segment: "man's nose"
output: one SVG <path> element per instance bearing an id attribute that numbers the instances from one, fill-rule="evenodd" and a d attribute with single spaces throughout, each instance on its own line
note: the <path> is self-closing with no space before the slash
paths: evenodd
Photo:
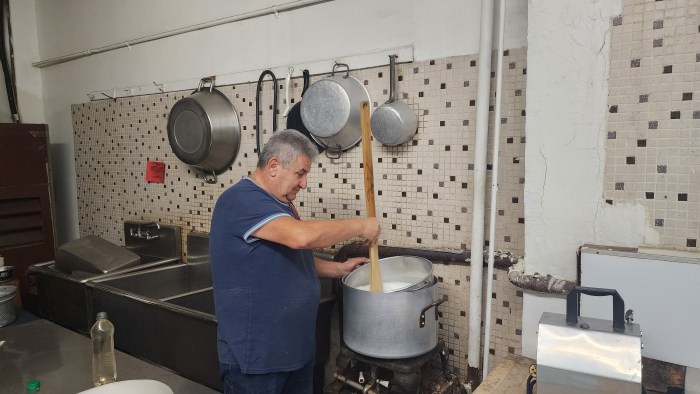
<path id="1" fill-rule="evenodd" d="M 301 180 L 299 184 L 300 188 L 302 189 L 306 189 L 307 185 L 307 179 L 305 175 Z"/>

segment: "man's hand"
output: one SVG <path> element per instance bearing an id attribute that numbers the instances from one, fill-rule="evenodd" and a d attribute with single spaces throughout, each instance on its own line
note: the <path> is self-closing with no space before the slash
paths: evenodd
<path id="1" fill-rule="evenodd" d="M 369 262 L 369 259 L 365 257 L 356 257 L 354 258 L 350 258 L 344 262 L 340 263 L 336 263 L 339 273 L 337 277 L 341 278 L 349 274 L 359 267 Z"/>
<path id="2" fill-rule="evenodd" d="M 378 242 L 379 236 L 381 232 L 381 227 L 377 218 L 367 218 L 365 219 L 360 219 L 364 221 L 363 222 L 362 232 L 360 235 L 360 237 L 364 238 L 369 245 L 373 242 Z"/>

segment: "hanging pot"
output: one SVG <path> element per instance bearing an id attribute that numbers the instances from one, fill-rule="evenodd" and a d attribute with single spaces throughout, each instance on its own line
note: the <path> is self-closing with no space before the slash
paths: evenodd
<path id="1" fill-rule="evenodd" d="M 390 55 L 390 96 L 388 101 L 374 111 L 371 120 L 371 125 L 372 133 L 378 141 L 385 145 L 394 146 L 400 145 L 412 139 L 417 131 L 418 123 L 418 119 L 416 114 L 409 105 L 397 99 L 396 88 L 395 63 L 396 55 Z"/>
<path id="2" fill-rule="evenodd" d="M 239 119 L 234 107 L 224 94 L 214 88 L 215 77 L 208 77 L 201 80 L 198 89 L 189 96 L 179 100 L 172 108 L 169 114 L 167 127 L 169 142 L 174 153 L 182 161 L 199 169 L 202 173 L 207 183 L 217 183 L 217 174 L 223 173 L 230 167 L 238 154 L 241 136 Z M 208 89 L 204 87 L 208 83 Z"/>
<path id="3" fill-rule="evenodd" d="M 301 101 L 297 101 L 292 107 L 287 115 L 287 121 L 286 125 L 288 129 L 293 129 L 299 131 L 310 139 L 317 146 L 319 153 L 323 152 L 325 148 L 324 146 L 320 144 L 313 138 L 304 124 L 301 117 Z M 308 88 L 309 82 L 309 70 L 305 69 L 303 72 L 303 89 L 301 95 L 303 97 Z"/>
<path id="4" fill-rule="evenodd" d="M 345 64 L 336 63 L 331 75 L 316 82 L 309 87 L 301 103 L 301 117 L 304 124 L 314 139 L 326 148 L 326 155 L 331 158 L 339 158 L 341 153 L 359 143 L 362 137 L 360 123 L 360 105 L 362 101 L 370 101 L 369 94 L 360 80 L 349 75 L 349 67 Z M 345 67 L 345 74 L 336 73 L 336 69 Z"/>

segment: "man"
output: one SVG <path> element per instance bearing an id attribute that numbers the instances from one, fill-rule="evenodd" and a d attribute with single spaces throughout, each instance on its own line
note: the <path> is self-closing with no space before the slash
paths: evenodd
<path id="1" fill-rule="evenodd" d="M 313 256 L 312 249 L 326 247 L 358 236 L 372 243 L 378 240 L 380 227 L 376 218 L 362 218 L 339 220 L 301 220 L 292 202 L 299 191 L 307 187 L 307 176 L 318 150 L 308 138 L 294 130 L 284 130 L 273 135 L 260 153 L 257 167 L 251 174 L 224 192 L 217 201 L 211 223 L 210 248 L 218 330 L 218 352 L 225 393 L 312 393 L 315 346 L 315 320 L 320 297 L 319 277 L 341 278 L 365 262 L 367 258 L 355 258 L 339 264 Z"/>

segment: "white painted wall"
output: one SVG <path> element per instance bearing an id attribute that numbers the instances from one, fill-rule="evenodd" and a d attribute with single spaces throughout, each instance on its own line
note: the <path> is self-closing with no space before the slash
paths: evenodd
<path id="1" fill-rule="evenodd" d="M 59 244 L 78 237 L 77 210 L 70 104 L 88 101 L 87 93 L 149 85 L 166 82 L 166 87 L 193 88 L 202 76 L 227 74 L 226 84 L 253 80 L 246 71 L 254 71 L 255 77 L 265 68 L 278 67 L 272 71 L 283 73 L 288 65 L 295 65 L 298 74 L 303 66 L 312 63 L 311 73 L 328 73 L 332 59 L 413 45 L 415 61 L 478 53 L 480 0 L 443 0 L 435 2 L 416 0 L 335 0 L 297 10 L 226 25 L 117 50 L 42 69 L 43 94 L 45 118 L 50 128 L 56 187 L 57 236 Z M 36 1 L 39 55 L 32 60 L 37 61 L 130 40 L 139 37 L 284 3 L 280 1 L 211 0 L 194 2 L 186 0 L 122 0 L 118 2 L 106 0 L 32 0 L 25 2 L 27 8 Z M 517 48 L 526 46 L 527 0 L 510 0 L 507 7 L 508 19 L 506 48 Z M 379 65 L 375 58 L 354 57 L 351 67 L 358 68 Z M 32 82 L 20 80 L 18 85 Z M 25 0 L 13 0 L 14 5 Z"/>
<path id="2" fill-rule="evenodd" d="M 561 279 L 576 280 L 576 249 L 586 242 L 613 244 L 641 240 L 640 232 L 619 219 L 628 218 L 637 224 L 640 214 L 643 222 L 643 211 L 635 208 L 611 211 L 602 201 L 605 160 L 606 114 L 608 89 L 611 17 L 621 13 L 621 0 L 543 0 L 528 2 L 528 57 L 526 145 L 525 221 L 525 269 L 527 273 L 550 274 Z M 523 356 L 536 357 L 537 324 L 543 311 L 565 313 L 564 299 L 525 292 L 523 306 Z"/>

